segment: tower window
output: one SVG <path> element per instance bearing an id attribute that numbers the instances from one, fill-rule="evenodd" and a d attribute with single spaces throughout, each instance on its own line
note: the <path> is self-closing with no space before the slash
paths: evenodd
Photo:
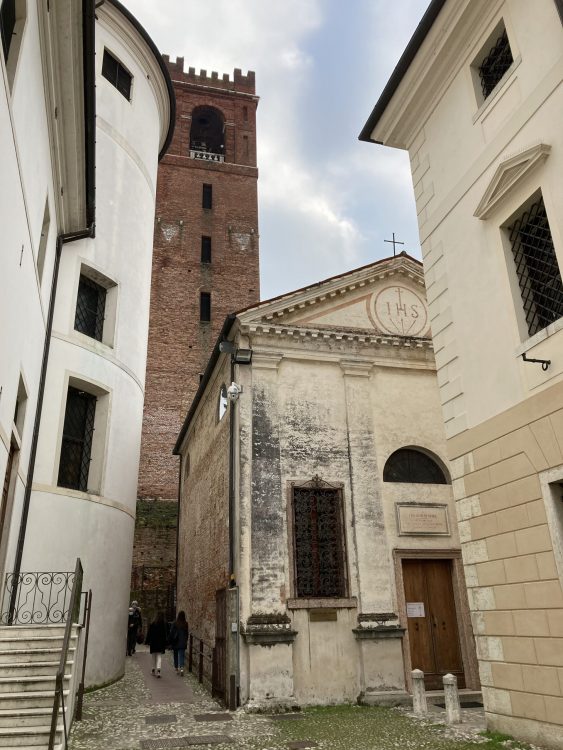
<path id="1" fill-rule="evenodd" d="M 92 445 L 96 404 L 96 397 L 92 395 L 69 386 L 67 396 L 58 478 L 58 485 L 64 487 L 87 492 Z"/>
<path id="2" fill-rule="evenodd" d="M 79 282 L 74 329 L 99 341 L 102 341 L 103 333 L 106 298 L 106 289 L 81 273 Z"/>
<path id="3" fill-rule="evenodd" d="M 196 151 L 210 154 L 223 155 L 225 150 L 224 141 L 224 119 L 222 113 L 215 108 L 204 106 L 194 108 L 192 115 L 192 119 L 190 131 L 190 149 Z"/>
<path id="4" fill-rule="evenodd" d="M 442 469 L 431 457 L 420 451 L 408 448 L 396 450 L 388 459 L 383 470 L 383 481 L 388 482 L 439 484 L 447 484 L 448 482 Z"/>
<path id="5" fill-rule="evenodd" d="M 212 184 L 204 184 L 202 194 L 202 209 L 212 209 Z"/>
<path id="6" fill-rule="evenodd" d="M 211 294 L 207 292 L 200 292 L 200 322 L 211 322 Z"/>
<path id="7" fill-rule="evenodd" d="M 503 26 L 500 35 L 495 39 L 493 45 L 486 50 L 485 56 L 478 68 L 483 97 L 485 100 L 489 96 L 502 78 L 513 62 L 513 58 L 506 30 Z"/>
<path id="8" fill-rule="evenodd" d="M 560 271 L 554 249 L 553 241 L 543 199 L 541 198 L 523 212 L 508 229 L 516 268 L 529 335 L 531 336 L 563 316 L 563 286 Z"/>
<path id="9" fill-rule="evenodd" d="M 105 49 L 104 52 L 102 67 L 102 75 L 128 100 L 130 100 L 132 76 L 116 58 Z"/>
<path id="10" fill-rule="evenodd" d="M 201 236 L 201 262 L 207 264 L 211 263 L 211 252 L 212 248 L 211 241 L 211 237 L 207 236 Z"/>

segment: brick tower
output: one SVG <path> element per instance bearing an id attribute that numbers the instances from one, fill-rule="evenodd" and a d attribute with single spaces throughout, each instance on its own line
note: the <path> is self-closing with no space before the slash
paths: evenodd
<path id="1" fill-rule="evenodd" d="M 174 581 L 178 476 L 178 460 L 171 452 L 226 315 L 259 301 L 259 277 L 256 130 L 255 74 L 251 71 L 245 76 L 236 68 L 233 77 L 189 69 L 185 73 L 183 57 L 173 62 L 164 56 L 171 74 L 177 102 L 176 127 L 173 142 L 159 166 L 156 207 L 147 369 L 132 583 L 133 594 L 144 603 L 148 615 L 153 607 L 166 607 L 165 595 Z"/>

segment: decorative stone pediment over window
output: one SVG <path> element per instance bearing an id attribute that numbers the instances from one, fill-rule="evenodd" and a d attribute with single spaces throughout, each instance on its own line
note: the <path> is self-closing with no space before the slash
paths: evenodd
<path id="1" fill-rule="evenodd" d="M 498 205 L 514 187 L 518 183 L 535 167 L 547 158 L 551 150 L 551 146 L 541 143 L 524 150 L 502 162 L 497 169 L 489 185 L 475 211 L 474 216 L 482 220 L 487 219 Z"/>

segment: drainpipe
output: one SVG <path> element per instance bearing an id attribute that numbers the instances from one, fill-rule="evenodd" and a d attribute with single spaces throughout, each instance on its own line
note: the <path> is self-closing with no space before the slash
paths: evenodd
<path id="1" fill-rule="evenodd" d="M 236 587 L 236 575 L 234 569 L 234 508 L 235 496 L 234 477 L 235 455 L 235 416 L 236 400 L 230 401 L 229 418 L 229 476 L 228 499 L 229 537 L 229 588 Z M 231 353 L 230 383 L 235 382 L 235 354 Z"/>
<path id="2" fill-rule="evenodd" d="M 62 248 L 64 244 L 83 239 L 94 237 L 94 223 L 88 229 L 72 233 L 62 234 L 57 237 L 55 261 L 53 271 L 46 329 L 37 400 L 29 461 L 24 494 L 22 512 L 13 573 L 13 580 L 8 619 L 8 624 L 12 624 L 18 589 L 18 580 L 20 575 L 29 509 L 40 428 L 45 387 L 49 357 L 53 321 Z"/>

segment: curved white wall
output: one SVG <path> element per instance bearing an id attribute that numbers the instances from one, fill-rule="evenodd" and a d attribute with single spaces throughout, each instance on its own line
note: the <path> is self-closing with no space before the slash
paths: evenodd
<path id="1" fill-rule="evenodd" d="M 118 678 L 124 670 L 126 628 L 142 417 L 149 312 L 153 230 L 157 165 L 163 130 L 168 129 L 161 103 L 167 96 L 164 79 L 151 52 L 137 31 L 109 3 L 99 8 L 96 32 L 97 83 L 96 240 L 83 240 L 63 246 L 42 423 L 22 570 L 72 570 L 77 556 L 81 557 L 85 573 L 85 588 L 93 588 L 93 609 L 86 682 L 92 686 Z M 99 459 L 91 461 L 100 468 L 98 482 L 88 482 L 96 494 L 56 487 L 68 381 L 77 380 L 98 397 L 95 436 Z M 104 275 L 117 285 L 113 346 L 105 345 L 74 330 L 74 322 L 79 274 L 84 265 Z M 100 74 L 105 47 L 134 75 L 130 102 Z"/>

